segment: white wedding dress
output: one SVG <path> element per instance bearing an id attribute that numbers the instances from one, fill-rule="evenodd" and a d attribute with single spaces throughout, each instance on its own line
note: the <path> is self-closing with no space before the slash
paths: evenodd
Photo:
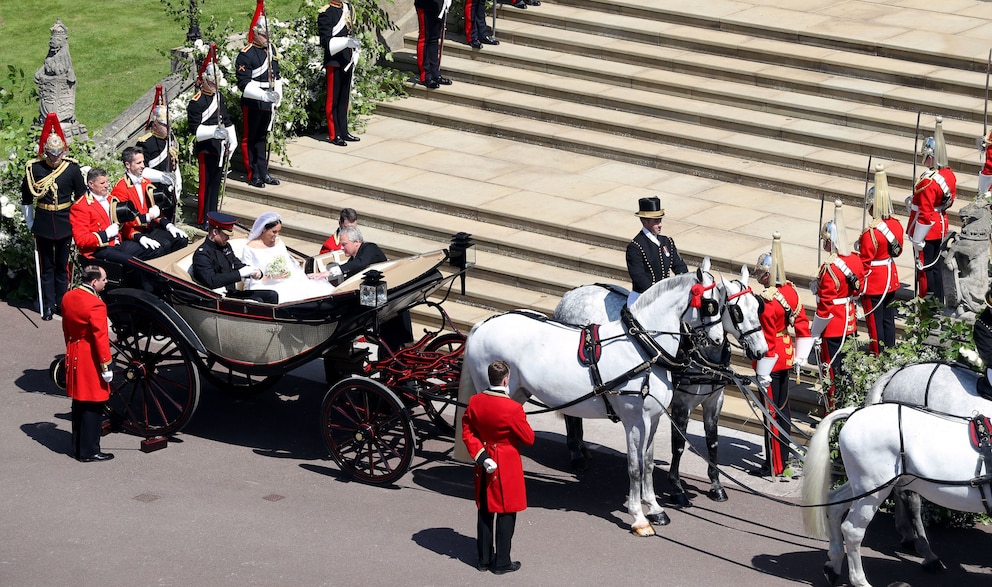
<path id="1" fill-rule="evenodd" d="M 242 250 L 242 262 L 260 268 L 264 274 L 262 279 L 246 279 L 245 285 L 248 290 L 261 289 L 272 290 L 278 292 L 280 304 L 290 302 L 330 295 L 336 288 L 324 279 L 310 279 L 288 251 L 282 241 L 278 240 L 274 247 L 253 248 L 247 244 Z M 288 278 L 270 278 L 269 275 L 276 274 L 282 271 L 288 271 Z"/>

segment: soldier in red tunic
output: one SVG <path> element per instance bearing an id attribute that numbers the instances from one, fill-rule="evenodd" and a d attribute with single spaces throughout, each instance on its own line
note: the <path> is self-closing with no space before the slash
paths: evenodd
<path id="1" fill-rule="evenodd" d="M 320 254 L 322 254 L 342 249 L 340 238 L 342 229 L 349 226 L 357 226 L 358 222 L 358 218 L 357 211 L 352 208 L 343 208 L 340 213 L 339 218 L 339 225 L 335 232 L 326 239 L 320 250 Z"/>
<path id="2" fill-rule="evenodd" d="M 895 346 L 895 310 L 890 306 L 900 285 L 895 259 L 902 251 L 904 234 L 901 224 L 893 217 L 884 167 L 878 164 L 875 175 L 874 198 L 869 200 L 869 208 L 873 220 L 862 234 L 859 241 L 858 253 L 863 263 L 866 276 L 861 297 L 869 336 L 871 352 L 878 355 L 883 348 Z"/>
<path id="3" fill-rule="evenodd" d="M 792 282 L 787 279 L 782 255 L 781 234 L 777 232 L 773 234 L 772 252 L 761 254 L 755 268 L 755 275 L 759 283 L 766 287 L 762 294 L 763 304 L 760 319 L 764 336 L 769 349 L 767 355 L 754 364 L 759 386 L 766 394 L 765 405 L 777 424 L 767 423 L 765 433 L 765 464 L 754 473 L 762 476 L 775 475 L 787 480 L 795 475 L 789 464 L 789 448 L 787 442 L 782 436 L 782 432 L 789 433 L 791 429 L 791 412 L 789 402 L 789 374 L 792 369 L 799 370 L 805 363 L 812 347 L 812 339 L 806 311 Z"/>
<path id="4" fill-rule="evenodd" d="M 932 295 L 942 303 L 944 298 L 940 260 L 940 247 L 947 232 L 948 222 L 946 210 L 952 206 L 956 195 L 956 177 L 948 165 L 946 146 L 943 135 L 941 117 L 937 117 L 934 137 L 924 143 L 924 164 L 930 167 L 917 181 L 909 208 L 910 215 L 907 223 L 906 234 L 917 253 L 917 296 Z"/>
<path id="5" fill-rule="evenodd" d="M 820 360 L 828 367 L 830 382 L 827 407 L 832 411 L 835 383 L 838 377 L 844 376 L 842 347 L 847 338 L 856 334 L 856 310 L 855 301 L 865 277 L 863 265 L 858 255 L 850 252 L 847 244 L 842 211 L 842 202 L 838 199 L 835 203 L 834 219 L 824 225 L 821 235 L 823 249 L 833 254 L 820 266 L 817 279 L 810 285 L 817 297 L 817 307 L 811 330 L 812 337 L 820 341 Z"/>
<path id="6" fill-rule="evenodd" d="M 477 537 L 479 571 L 491 570 L 495 575 L 517 571 L 522 563 L 511 560 L 510 553 L 517 512 L 526 509 L 526 492 L 519 446 L 533 444 L 535 436 L 521 405 L 508 397 L 509 367 L 504 361 L 498 360 L 490 364 L 488 372 L 491 387 L 470 399 L 462 420 L 463 441 L 475 463 L 475 495 L 478 508 Z"/>
<path id="7" fill-rule="evenodd" d="M 90 265 L 83 269 L 82 285 L 66 293 L 63 299 L 63 320 L 62 325 L 66 346 L 66 390 L 72 401 L 72 428 L 73 456 L 81 462 L 107 461 L 114 458 L 113 454 L 102 452 L 100 446 L 103 406 L 109 397 L 113 373 L 110 368 L 112 359 L 109 340 L 107 307 L 98 294 L 103 290 L 107 280 L 106 274 L 102 268 Z"/>

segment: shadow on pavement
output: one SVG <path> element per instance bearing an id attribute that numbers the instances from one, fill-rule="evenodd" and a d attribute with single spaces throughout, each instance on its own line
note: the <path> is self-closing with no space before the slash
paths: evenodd
<path id="1" fill-rule="evenodd" d="M 428 528 L 413 534 L 412 538 L 414 542 L 423 548 L 454 560 L 458 560 L 474 567 L 477 559 L 476 546 L 476 540 L 474 536 L 466 536 L 450 528 Z"/>
<path id="2" fill-rule="evenodd" d="M 20 428 L 27 436 L 53 452 L 53 453 L 71 455 L 72 437 L 71 432 L 64 430 L 60 430 L 55 423 L 49 422 L 23 423 Z"/>

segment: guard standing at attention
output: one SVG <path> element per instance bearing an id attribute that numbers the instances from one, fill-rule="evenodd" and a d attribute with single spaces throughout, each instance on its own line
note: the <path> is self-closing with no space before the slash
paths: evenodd
<path id="1" fill-rule="evenodd" d="M 336 146 L 347 146 L 347 142 L 357 142 L 361 139 L 348 132 L 348 117 L 351 89 L 361 44 L 357 38 L 351 36 L 350 26 L 351 18 L 350 4 L 343 1 L 332 1 L 320 9 L 317 21 L 320 44 L 323 49 L 327 93 L 325 105 L 329 141 Z"/>
<path id="2" fill-rule="evenodd" d="M 787 480 L 795 475 L 790 463 L 788 440 L 781 433 L 791 433 L 791 411 L 789 401 L 790 373 L 794 368 L 797 373 L 805 363 L 813 345 L 808 318 L 805 309 L 793 284 L 786 277 L 781 242 L 781 234 L 777 232 L 773 234 L 772 252 L 761 254 L 755 268 L 755 277 L 765 288 L 761 295 L 763 301 L 760 319 L 763 333 L 769 350 L 765 356 L 754 365 L 759 386 L 764 393 L 764 404 L 776 424 L 768 423 L 764 432 L 765 442 L 765 464 L 753 473 L 763 476 L 773 475 Z"/>
<path id="3" fill-rule="evenodd" d="M 212 48 L 199 72 L 200 91 L 195 94 L 187 106 L 188 124 L 196 139 L 195 151 L 199 167 L 199 181 L 197 223 L 201 228 L 206 227 L 206 214 L 218 210 L 221 183 L 227 164 L 237 143 L 237 139 L 234 127 L 229 118 L 226 106 L 217 91 L 221 72 L 215 61 L 215 55 Z"/>
<path id="4" fill-rule="evenodd" d="M 266 185 L 280 185 L 279 181 L 269 175 L 267 137 L 272 127 L 275 110 L 282 98 L 278 59 L 268 36 L 268 25 L 263 0 L 258 0 L 255 12 L 248 35 L 248 45 L 242 49 L 235 61 L 235 69 L 238 88 L 242 91 L 241 103 L 243 117 L 242 154 L 248 184 L 261 189 Z"/>
<path id="5" fill-rule="evenodd" d="M 941 244 L 947 232 L 948 222 L 946 210 L 952 206 L 956 195 L 956 177 L 948 165 L 946 146 L 942 129 L 942 118 L 937 116 L 934 137 L 924 143 L 924 165 L 931 167 L 921 175 L 914 188 L 912 199 L 908 204 L 910 214 L 907 223 L 906 234 L 918 255 L 916 264 L 917 296 L 932 295 L 943 304 L 944 298 L 940 252 Z"/>
<path id="6" fill-rule="evenodd" d="M 51 320 L 58 311 L 69 284 L 69 259 L 72 240 L 72 229 L 70 221 L 70 208 L 75 201 L 86 192 L 86 184 L 81 169 L 76 161 L 65 156 L 68 148 L 56 113 L 48 113 L 39 143 L 39 157 L 27 163 L 21 189 L 22 193 L 22 209 L 28 227 L 34 235 L 40 266 L 40 279 L 42 298 L 38 304 L 43 320 Z"/>
<path id="7" fill-rule="evenodd" d="M 864 266 L 865 274 L 861 299 L 870 341 L 870 351 L 878 356 L 884 348 L 895 346 L 895 310 L 891 305 L 900 285 L 895 259 L 901 254 L 904 240 L 903 227 L 893 216 L 884 166 L 877 164 L 872 198 L 868 199 L 869 211 L 874 219 L 862 234 L 859 241 L 858 253 Z"/>
<path id="8" fill-rule="evenodd" d="M 90 265 L 83 268 L 82 285 L 66 293 L 64 298 L 62 327 L 66 344 L 66 390 L 72 401 L 71 413 L 73 456 L 81 462 L 95 462 L 111 460 L 115 455 L 102 452 L 100 446 L 104 405 L 110 394 L 110 383 L 113 379 L 112 362 L 106 305 L 99 296 L 107 281 L 106 273 L 101 267 Z"/>
<path id="9" fill-rule="evenodd" d="M 181 196 L 182 181 L 178 161 L 178 149 L 170 131 L 166 105 L 153 106 L 147 125 L 150 132 L 140 137 L 135 146 L 143 151 L 145 165 L 142 176 L 153 183 L 154 193 L 160 193 L 162 217 L 166 223 L 174 223 L 178 203 Z"/>
<path id="10" fill-rule="evenodd" d="M 861 290 L 865 276 L 864 267 L 858 255 L 850 252 L 846 239 L 841 200 L 835 200 L 834 219 L 822 226 L 821 237 L 823 250 L 832 253 L 819 269 L 818 276 L 810 285 L 817 298 L 817 307 L 811 330 L 814 341 L 820 343 L 819 360 L 828 367 L 830 385 L 827 391 L 827 409 L 833 410 L 835 385 L 838 377 L 844 377 L 842 347 L 847 338 L 856 335 L 856 297 Z"/>
<path id="11" fill-rule="evenodd" d="M 429 89 L 436 89 L 441 85 L 451 85 L 451 80 L 440 75 L 440 64 L 443 46 L 445 23 L 447 12 L 451 4 L 451 0 L 414 0 L 414 4 L 417 13 L 419 28 L 417 47 L 417 65 L 419 81 Z"/>
<path id="12" fill-rule="evenodd" d="M 520 446 L 534 444 L 535 437 L 522 406 L 508 396 L 509 366 L 503 360 L 496 360 L 488 368 L 490 388 L 471 397 L 462 420 L 462 438 L 469 454 L 476 463 L 474 474 L 475 496 L 478 509 L 477 528 L 478 570 L 502 574 L 518 571 L 522 563 L 511 560 L 511 544 L 515 527 L 516 513 L 525 509 L 527 505 L 522 461 L 519 451 Z"/>

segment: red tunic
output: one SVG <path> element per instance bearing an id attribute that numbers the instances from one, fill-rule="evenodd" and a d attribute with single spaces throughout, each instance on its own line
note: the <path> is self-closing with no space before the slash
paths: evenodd
<path id="1" fill-rule="evenodd" d="M 880 225 L 884 225 L 901 249 L 904 242 L 904 235 L 902 225 L 895 219 L 891 217 L 887 219 L 873 221 L 860 237 L 859 256 L 863 264 L 866 278 L 862 285 L 862 293 L 871 296 L 880 296 L 886 293 L 899 289 L 900 283 L 894 257 L 891 256 L 888 238 L 880 229 Z"/>
<path id="2" fill-rule="evenodd" d="M 66 389 L 70 398 L 81 401 L 101 402 L 109 400 L 110 386 L 102 377 L 103 366 L 111 364 L 111 356 L 106 305 L 92 289 L 86 286 L 81 286 L 66 292 L 62 302 L 62 325 L 66 346 Z"/>
<path id="3" fill-rule="evenodd" d="M 827 324 L 821 336 L 825 338 L 837 338 L 856 332 L 856 311 L 854 297 L 858 292 L 850 288 L 844 273 L 836 261 L 840 260 L 858 280 L 859 284 L 865 282 L 864 265 L 855 253 L 845 255 L 833 255 L 821 266 L 818 276 L 817 305 L 816 315 L 822 318 L 833 316 Z"/>
<path id="4" fill-rule="evenodd" d="M 767 288 L 762 294 L 764 301 L 763 310 L 759 317 L 768 349 L 766 357 L 775 357 L 776 361 L 772 369 L 773 372 L 792 369 L 795 356 L 795 338 L 811 337 L 811 332 L 805 308 L 800 301 L 798 293 L 791 282 L 788 281 L 780 286 Z M 789 330 L 790 322 L 787 317 L 783 302 L 791 309 L 794 337 Z"/>
<path id="5" fill-rule="evenodd" d="M 929 171 L 918 181 L 914 189 L 909 219 L 906 226 L 907 235 L 913 235 L 916 224 L 933 225 L 924 240 L 942 240 L 945 234 L 948 222 L 945 208 L 941 206 L 945 198 L 945 190 L 949 195 L 949 202 L 946 207 L 950 207 L 956 194 L 956 179 L 953 172 L 948 168 Z"/>
<path id="6" fill-rule="evenodd" d="M 328 237 L 323 244 L 320 250 L 319 254 L 322 254 L 342 249 L 339 239 L 339 235 L 337 231 Z"/>
<path id="7" fill-rule="evenodd" d="M 140 214 L 136 219 L 128 222 L 120 227 L 121 237 L 126 240 L 134 240 L 136 233 L 147 232 L 147 225 L 152 224 L 146 220 L 150 202 L 154 206 L 154 184 L 146 178 L 141 178 L 140 196 L 129 176 L 125 174 L 123 178 L 116 183 L 110 194 L 112 198 L 121 201 L 131 201 Z"/>
<path id="8" fill-rule="evenodd" d="M 527 504 L 522 462 L 518 446 L 534 444 L 535 436 L 521 405 L 500 391 L 488 390 L 471 397 L 462 420 L 463 440 L 473 460 L 485 449 L 497 464 L 497 470 L 489 477 L 487 485 L 487 497 L 488 511 L 496 513 L 511 513 L 524 510 Z M 487 474 L 481 467 L 475 466 L 475 486 L 476 504 L 479 505 L 479 493 L 482 476 Z"/>
<path id="9" fill-rule="evenodd" d="M 72 228 L 73 238 L 81 254 L 87 258 L 93 258 L 94 253 L 99 249 L 106 246 L 114 246 L 120 243 L 120 235 L 108 240 L 105 232 L 112 222 L 103 207 L 89 192 L 76 201 L 70 209 L 70 219 Z M 110 206 L 115 205 L 112 199 Z"/>

